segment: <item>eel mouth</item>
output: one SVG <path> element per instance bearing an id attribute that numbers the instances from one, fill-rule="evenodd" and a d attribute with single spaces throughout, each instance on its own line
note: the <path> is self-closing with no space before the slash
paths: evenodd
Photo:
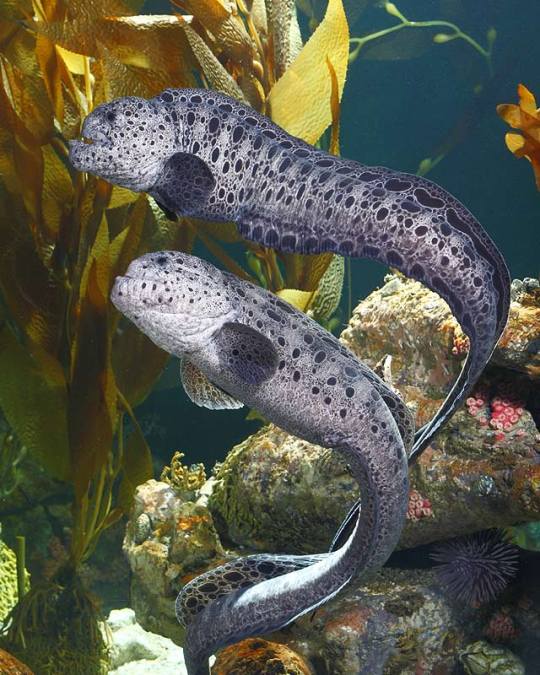
<path id="1" fill-rule="evenodd" d="M 83 127 L 80 139 L 70 140 L 70 147 L 98 146 L 101 147 L 111 147 L 112 143 L 107 135 L 103 132 L 96 129 L 87 130 Z"/>
<path id="2" fill-rule="evenodd" d="M 113 144 L 107 133 L 98 127 L 95 120 L 90 117 L 86 119 L 82 127 L 80 139 L 69 140 L 69 156 L 71 163 L 76 170 L 81 171 L 93 171 L 96 151 L 105 151 L 111 148 Z"/>
<path id="3" fill-rule="evenodd" d="M 89 146 L 103 148 L 108 148 L 112 147 L 112 142 L 107 132 L 107 128 L 103 129 L 104 125 L 102 118 L 98 118 L 93 113 L 85 119 L 82 126 L 80 138 L 75 140 L 70 141 L 70 148 L 74 150 L 76 149 L 83 153 Z"/>

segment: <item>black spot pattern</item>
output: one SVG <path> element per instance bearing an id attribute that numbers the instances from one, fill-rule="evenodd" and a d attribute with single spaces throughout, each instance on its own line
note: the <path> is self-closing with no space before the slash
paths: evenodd
<path id="1" fill-rule="evenodd" d="M 210 603 L 220 597 L 226 596 L 235 591 L 244 588 L 251 587 L 263 581 L 277 577 L 313 564 L 324 556 L 285 556 L 260 554 L 242 558 L 226 563 L 215 570 L 211 570 L 195 578 L 186 585 L 178 596 L 176 602 L 176 615 L 182 626 L 187 627 L 195 616 L 205 609 Z"/>
<path id="2" fill-rule="evenodd" d="M 333 157 L 290 136 L 266 118 L 220 94 L 196 90 L 167 90 L 164 110 L 176 112 L 183 133 L 177 141 L 183 152 L 194 153 L 207 164 L 216 181 L 216 188 L 206 201 L 200 201 L 196 215 L 207 218 L 237 221 L 241 236 L 286 252 L 314 253 L 330 251 L 349 256 L 373 258 L 421 281 L 445 299 L 470 339 L 472 348 L 463 373 L 440 412 L 421 433 L 415 448 L 415 454 L 427 444 L 437 429 L 463 400 L 486 363 L 506 322 L 509 303 L 509 277 L 504 261 L 490 238 L 470 213 L 454 198 L 438 186 L 423 178 L 378 167 L 366 167 L 352 161 Z M 240 173 L 228 170 L 239 158 L 242 164 Z M 480 287 L 473 283 L 474 277 L 481 279 Z M 466 322 L 465 314 L 475 319 Z"/>

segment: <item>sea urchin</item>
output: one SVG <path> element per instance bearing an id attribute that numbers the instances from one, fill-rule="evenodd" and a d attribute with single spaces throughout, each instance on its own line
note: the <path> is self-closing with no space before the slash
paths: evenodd
<path id="1" fill-rule="evenodd" d="M 454 599 L 476 606 L 489 602 L 499 594 L 516 574 L 518 563 L 518 549 L 506 541 L 499 530 L 490 530 L 450 540 L 435 547 L 431 555 L 432 559 L 437 563 L 436 570 L 440 582 Z"/>

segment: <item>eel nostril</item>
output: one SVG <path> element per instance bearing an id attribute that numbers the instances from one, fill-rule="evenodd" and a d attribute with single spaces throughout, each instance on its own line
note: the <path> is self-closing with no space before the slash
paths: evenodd
<path id="1" fill-rule="evenodd" d="M 107 120 L 111 122 L 112 122 L 115 120 L 116 116 L 114 112 L 108 112 L 106 116 Z"/>

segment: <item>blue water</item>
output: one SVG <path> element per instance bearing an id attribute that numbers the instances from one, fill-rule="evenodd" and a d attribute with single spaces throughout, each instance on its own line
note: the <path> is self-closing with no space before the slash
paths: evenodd
<path id="1" fill-rule="evenodd" d="M 342 135 L 342 155 L 370 164 L 379 164 L 414 173 L 422 159 L 435 154 L 436 149 L 459 124 L 466 128 L 462 139 L 427 176 L 462 200 L 489 232 L 505 256 L 513 277 L 538 276 L 540 269 L 540 198 L 529 162 L 516 159 L 506 148 L 503 137 L 510 128 L 495 113 L 497 103 L 517 101 L 516 86 L 521 81 L 533 92 L 540 91 L 540 41 L 537 34 L 540 21 L 540 3 L 532 1 L 520 3 L 485 0 L 481 2 L 438 1 L 418 2 L 410 0 L 395 3 L 410 20 L 444 19 L 452 21 L 485 46 L 487 29 L 492 25 L 498 31 L 493 53 L 493 77 L 489 76 L 485 62 L 479 54 L 461 40 L 434 46 L 417 58 L 404 60 L 358 60 L 351 65 L 343 100 Z M 364 21 L 371 29 L 378 18 L 387 27 L 391 22 L 384 12 L 373 10 L 362 15 L 350 30 L 353 35 L 363 34 L 362 25 Z M 354 262 L 355 290 L 361 296 L 376 278 L 375 270 L 367 277 L 364 263 Z M 473 87 L 482 84 L 483 91 L 475 96 Z"/>

